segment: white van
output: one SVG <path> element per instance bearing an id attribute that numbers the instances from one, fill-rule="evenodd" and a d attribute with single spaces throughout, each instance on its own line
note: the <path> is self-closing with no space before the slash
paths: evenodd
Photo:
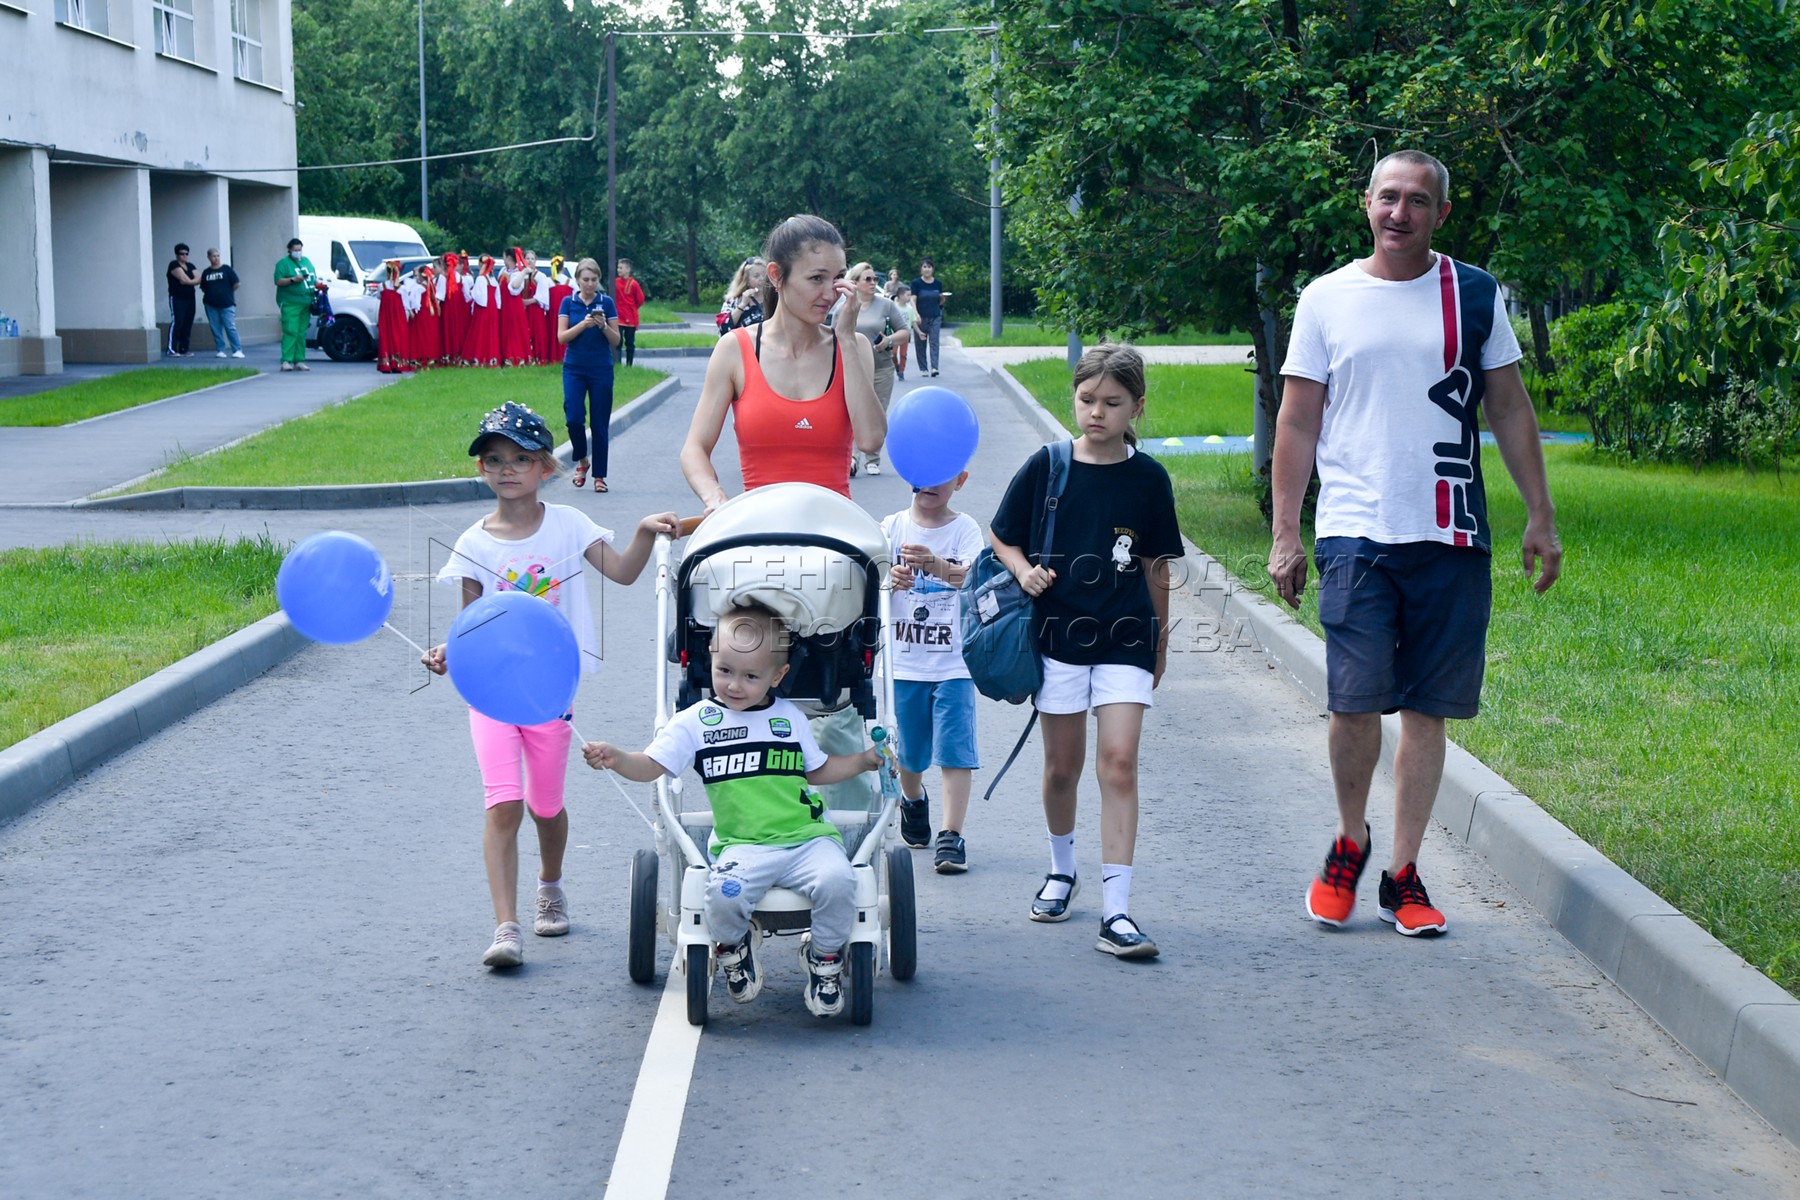
<path id="1" fill-rule="evenodd" d="M 369 359 L 376 354 L 380 278 L 384 261 L 399 258 L 407 271 L 432 257 L 414 229 L 403 222 L 364 218 L 301 215 L 298 221 L 298 235 L 305 246 L 305 254 L 329 282 L 328 294 L 336 319 L 320 333 L 316 323 L 308 338 L 336 362 Z"/>

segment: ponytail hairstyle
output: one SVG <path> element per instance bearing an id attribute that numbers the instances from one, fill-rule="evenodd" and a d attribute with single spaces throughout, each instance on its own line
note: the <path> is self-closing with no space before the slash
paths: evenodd
<path id="1" fill-rule="evenodd" d="M 784 280 L 797 259 L 809 246 L 821 243 L 843 249 L 845 242 L 839 230 L 830 222 L 820 217 L 808 214 L 797 214 L 778 224 L 769 234 L 765 242 L 762 257 L 769 266 L 779 266 Z M 778 300 L 778 288 L 771 277 L 766 276 L 760 297 L 763 310 L 772 318 L 776 311 Z"/>
<path id="2" fill-rule="evenodd" d="M 1140 412 L 1146 396 L 1146 373 L 1144 361 L 1136 348 L 1130 343 L 1100 343 L 1086 351 L 1073 371 L 1072 389 L 1077 389 L 1088 380 L 1104 377 L 1112 379 L 1138 402 Z M 1135 429 L 1128 425 L 1125 435 L 1126 443 L 1135 448 L 1138 444 Z"/>

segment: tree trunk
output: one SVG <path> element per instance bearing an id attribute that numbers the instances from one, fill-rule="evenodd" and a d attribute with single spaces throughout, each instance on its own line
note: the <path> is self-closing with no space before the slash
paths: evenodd
<path id="1" fill-rule="evenodd" d="M 1526 306 L 1529 317 L 1532 337 L 1534 356 L 1539 373 L 1547 378 L 1554 373 L 1555 367 L 1550 355 L 1547 323 L 1544 303 L 1528 302 Z"/>
<path id="2" fill-rule="evenodd" d="M 686 272 L 688 303 L 696 309 L 700 309 L 700 297 L 698 288 L 697 215 L 690 211 L 685 220 L 686 239 L 685 244 Z"/>

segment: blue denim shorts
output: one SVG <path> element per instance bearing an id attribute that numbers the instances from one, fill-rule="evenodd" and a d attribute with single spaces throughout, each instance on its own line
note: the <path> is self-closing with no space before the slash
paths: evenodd
<path id="1" fill-rule="evenodd" d="M 976 691 L 970 678 L 962 678 L 936 682 L 901 680 L 895 681 L 896 711 L 895 718 L 900 739 L 899 764 L 909 772 L 919 774 L 932 766 L 969 769 L 979 768 L 975 728 Z"/>
<path id="2" fill-rule="evenodd" d="M 1326 634 L 1329 711 L 1344 713 L 1410 711 L 1443 718 L 1468 719 L 1477 715 L 1485 665 L 1485 640 L 1491 609 L 1491 559 L 1487 551 L 1432 542 L 1388 544 L 1354 537 L 1328 537 L 1317 541 L 1314 556 L 1319 575 L 1319 612 Z"/>

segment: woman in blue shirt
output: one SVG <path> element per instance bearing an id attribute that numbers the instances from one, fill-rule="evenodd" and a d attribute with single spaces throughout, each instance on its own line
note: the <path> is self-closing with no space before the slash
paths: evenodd
<path id="1" fill-rule="evenodd" d="M 563 363 L 564 408 L 575 466 L 572 483 L 578 488 L 585 486 L 591 468 L 595 492 L 607 492 L 608 441 L 613 395 L 613 368 L 612 349 L 621 343 L 614 300 L 599 291 L 601 276 L 599 265 L 591 258 L 583 258 L 576 268 L 577 291 L 563 299 L 557 318 L 557 339 L 565 348 Z M 592 455 L 590 460 L 588 431 L 590 406 L 592 415 Z"/>

